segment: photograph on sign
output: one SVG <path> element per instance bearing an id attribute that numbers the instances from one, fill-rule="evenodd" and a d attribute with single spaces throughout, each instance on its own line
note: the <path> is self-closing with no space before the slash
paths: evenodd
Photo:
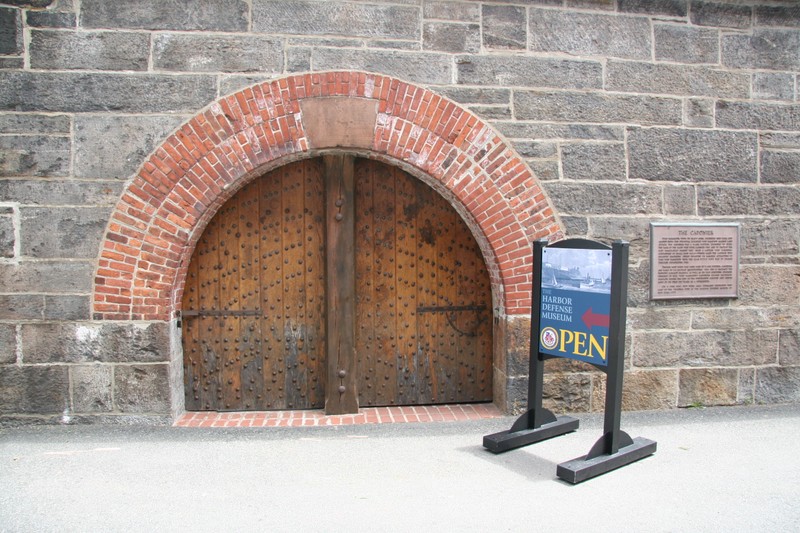
<path id="1" fill-rule="evenodd" d="M 542 271 L 540 311 L 540 353 L 587 362 L 595 365 L 608 366 L 607 357 L 610 311 L 612 252 L 604 249 L 544 248 L 542 258 Z"/>

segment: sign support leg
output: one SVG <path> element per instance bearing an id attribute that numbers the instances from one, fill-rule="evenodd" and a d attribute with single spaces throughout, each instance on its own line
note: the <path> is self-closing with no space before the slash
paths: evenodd
<path id="1" fill-rule="evenodd" d="M 609 365 L 606 370 L 607 376 L 604 427 L 604 434 L 594 445 L 587 455 L 557 465 L 557 476 L 566 481 L 575 484 L 636 461 L 656 452 L 656 442 L 642 438 L 633 439 L 626 433 L 620 430 L 622 388 L 624 368 L 624 351 L 627 295 L 628 265 L 628 242 L 617 241 L 613 243 L 612 286 L 616 288 L 611 295 L 611 309 L 618 311 L 611 313 L 609 331 Z"/>
<path id="2" fill-rule="evenodd" d="M 542 407 L 544 364 L 539 352 L 539 324 L 540 302 L 536 298 L 532 304 L 531 327 L 531 341 L 529 363 L 528 410 L 519 417 L 509 430 L 484 436 L 483 447 L 494 453 L 500 453 L 577 430 L 579 423 L 577 419 L 566 416 L 557 416 Z M 541 265 L 542 251 L 548 242 L 544 239 L 534 242 L 534 265 Z M 534 286 L 541 286 L 541 268 L 534 268 Z"/>

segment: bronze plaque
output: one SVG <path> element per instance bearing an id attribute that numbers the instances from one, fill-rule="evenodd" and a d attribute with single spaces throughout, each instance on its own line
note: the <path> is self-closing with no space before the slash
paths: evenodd
<path id="1" fill-rule="evenodd" d="M 738 297 L 739 253 L 739 225 L 735 223 L 713 223 L 703 224 L 681 223 L 651 223 L 651 299 L 723 298 Z"/>

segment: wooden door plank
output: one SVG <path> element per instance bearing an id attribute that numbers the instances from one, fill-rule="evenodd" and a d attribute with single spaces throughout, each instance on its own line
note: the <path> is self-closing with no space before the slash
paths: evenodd
<path id="1" fill-rule="evenodd" d="M 325 385 L 327 373 L 326 363 L 326 326 L 325 322 L 326 280 L 325 275 L 326 263 L 325 240 L 325 188 L 322 161 L 315 159 L 305 163 L 306 177 L 305 195 L 307 199 L 304 211 L 304 256 L 303 260 L 305 289 L 305 303 L 299 317 L 307 324 L 303 339 L 308 372 L 307 389 L 309 407 L 319 408 L 324 406 L 325 398 Z"/>
<path id="2" fill-rule="evenodd" d="M 254 313 L 260 312 L 260 268 L 259 264 L 260 250 L 259 204 L 260 194 L 260 179 L 249 185 L 237 195 L 239 227 L 237 231 L 238 243 L 238 266 L 240 309 L 253 312 L 239 317 L 240 326 L 238 344 L 241 361 L 241 408 L 245 410 L 260 409 L 264 397 L 261 370 L 262 365 L 260 353 L 261 323 L 260 316 Z"/>
<path id="3" fill-rule="evenodd" d="M 355 200 L 356 221 L 355 226 L 355 265 L 357 281 L 356 288 L 356 362 L 359 406 L 376 406 L 379 383 L 377 360 L 375 353 L 374 332 L 375 328 L 373 306 L 375 281 L 374 256 L 374 198 L 371 168 L 365 160 L 359 159 L 354 162 Z"/>
<path id="4" fill-rule="evenodd" d="M 328 365 L 325 408 L 326 414 L 339 414 L 354 413 L 358 411 L 355 369 L 355 268 L 354 229 L 354 177 L 352 156 L 328 155 L 323 157 L 326 181 L 326 218 L 327 236 L 326 259 L 327 283 L 327 359 Z"/>

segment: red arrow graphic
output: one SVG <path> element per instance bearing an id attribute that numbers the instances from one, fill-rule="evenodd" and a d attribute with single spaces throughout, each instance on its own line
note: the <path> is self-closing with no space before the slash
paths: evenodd
<path id="1" fill-rule="evenodd" d="M 586 326 L 590 329 L 594 326 L 600 326 L 608 328 L 610 319 L 609 315 L 597 314 L 593 313 L 591 306 L 581 317 Z"/>

